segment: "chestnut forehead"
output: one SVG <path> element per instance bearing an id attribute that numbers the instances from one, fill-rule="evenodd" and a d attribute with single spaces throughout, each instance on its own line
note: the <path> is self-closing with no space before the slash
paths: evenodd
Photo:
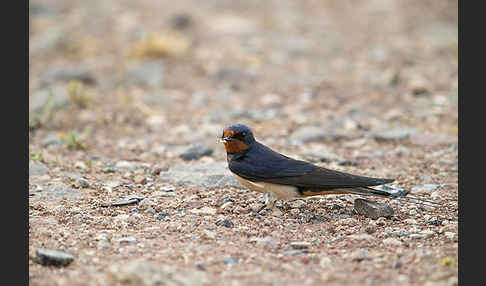
<path id="1" fill-rule="evenodd" d="M 235 135 L 237 132 L 233 130 L 228 129 L 223 131 L 223 136 L 225 137 L 229 137 Z"/>

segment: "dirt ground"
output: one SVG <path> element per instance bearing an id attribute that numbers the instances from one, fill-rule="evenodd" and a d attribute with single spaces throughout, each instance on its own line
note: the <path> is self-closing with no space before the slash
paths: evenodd
<path id="1" fill-rule="evenodd" d="M 458 144 L 458 74 L 457 1 L 188 1 L 92 1 L 29 1 L 29 110 L 29 285 L 457 285 L 458 235 Z M 240 122 L 251 127 L 257 140 L 291 157 L 309 160 L 319 165 L 356 174 L 395 179 L 394 185 L 411 191 L 415 196 L 438 202 L 435 207 L 376 199 L 395 208 L 393 217 L 373 219 L 357 214 L 352 207 L 357 196 L 337 195 L 277 203 L 282 215 L 253 211 L 264 202 L 261 195 L 237 186 L 194 186 L 178 179 L 161 181 L 159 174 L 187 164 L 226 162 L 225 148 L 217 141 L 224 126 Z M 58 267 L 37 263 L 37 249 L 59 250 L 75 257 L 68 266 Z M 196 142 L 212 151 L 196 160 L 186 161 L 179 156 Z M 140 197 L 127 204 L 111 205 L 129 196 Z"/>

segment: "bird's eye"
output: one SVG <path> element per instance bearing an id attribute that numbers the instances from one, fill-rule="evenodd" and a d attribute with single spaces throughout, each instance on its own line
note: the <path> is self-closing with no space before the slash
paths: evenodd
<path id="1" fill-rule="evenodd" d="M 248 134 L 245 132 L 240 133 L 243 135 L 241 136 L 246 136 Z"/>

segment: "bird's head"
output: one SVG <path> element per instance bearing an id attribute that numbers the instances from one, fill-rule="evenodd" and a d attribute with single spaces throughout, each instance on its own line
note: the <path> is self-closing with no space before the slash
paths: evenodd
<path id="1" fill-rule="evenodd" d="M 226 149 L 227 153 L 232 154 L 239 153 L 244 151 L 251 147 L 251 146 L 255 141 L 252 131 L 246 126 L 241 124 L 234 124 L 236 125 L 231 125 L 223 129 L 223 133 L 221 139 Z"/>

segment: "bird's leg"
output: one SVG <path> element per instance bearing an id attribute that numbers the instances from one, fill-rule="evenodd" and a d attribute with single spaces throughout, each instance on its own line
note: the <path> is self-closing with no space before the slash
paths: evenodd
<path id="1" fill-rule="evenodd" d="M 267 209 L 270 209 L 272 213 L 273 216 L 279 216 L 283 215 L 282 211 L 276 207 L 276 202 L 277 198 L 275 197 L 273 193 L 269 193 L 269 204 L 267 205 Z"/>
<path id="2" fill-rule="evenodd" d="M 265 198 L 265 202 L 263 206 L 259 209 L 258 209 L 257 213 L 258 213 L 264 209 L 269 209 L 273 211 L 275 206 L 276 199 L 275 198 L 271 192 L 269 192 L 264 194 Z"/>
<path id="3" fill-rule="evenodd" d="M 264 193 L 265 202 L 264 203 L 257 211 L 257 213 L 259 213 L 263 210 L 267 208 L 269 201 L 269 193 Z"/>
<path id="4" fill-rule="evenodd" d="M 274 193 L 268 192 L 270 193 L 266 193 L 266 200 L 265 205 L 266 203 L 266 208 L 272 210 L 275 208 L 276 199 L 273 194 Z"/>

